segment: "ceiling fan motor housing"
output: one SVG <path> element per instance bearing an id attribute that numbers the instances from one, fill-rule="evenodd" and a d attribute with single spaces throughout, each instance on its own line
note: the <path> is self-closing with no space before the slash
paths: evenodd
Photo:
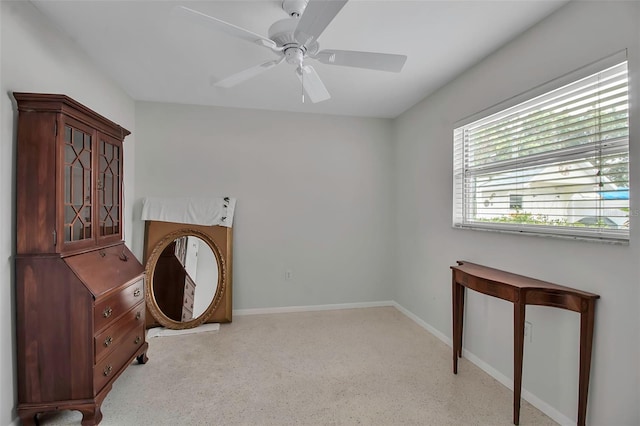
<path id="1" fill-rule="evenodd" d="M 268 35 L 269 39 L 273 40 L 279 47 L 291 44 L 298 44 L 294 37 L 294 32 L 300 19 L 294 18 L 287 18 L 274 22 L 276 23 L 272 24 L 268 31 Z"/>
<path id="2" fill-rule="evenodd" d="M 285 55 L 288 48 L 296 48 L 302 51 L 303 55 L 306 54 L 314 55 L 319 49 L 318 43 L 314 41 L 305 46 L 303 46 L 295 39 L 294 34 L 296 28 L 299 22 L 299 18 L 288 18 L 277 21 L 268 29 L 268 37 L 280 47 L 284 47 Z"/>

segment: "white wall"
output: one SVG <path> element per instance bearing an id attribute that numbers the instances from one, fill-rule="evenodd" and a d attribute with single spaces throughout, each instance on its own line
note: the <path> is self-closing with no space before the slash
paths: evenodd
<path id="1" fill-rule="evenodd" d="M 451 229 L 452 183 L 452 128 L 456 121 L 624 48 L 628 48 L 631 74 L 631 172 L 633 183 L 638 184 L 640 157 L 640 50 L 640 2 L 572 2 L 399 117 L 395 123 L 398 216 L 397 220 L 398 282 L 396 300 L 442 334 L 451 336 L 451 282 L 449 266 L 460 258 L 601 294 L 597 305 L 594 348 L 587 421 L 594 425 L 639 425 L 640 303 L 640 185 L 632 185 L 631 245 L 620 246 L 464 230 Z M 533 306 L 527 308 L 527 318 L 533 325 L 533 341 L 525 343 L 524 388 L 550 406 L 560 421 L 563 416 L 575 421 L 577 410 L 577 388 L 579 315 L 569 311 Z M 495 373 L 512 378 L 512 327 L 513 309 L 510 303 L 469 292 L 466 308 L 464 347 Z"/>
<path id="2" fill-rule="evenodd" d="M 137 152 L 136 173 L 136 210 L 140 212 L 141 196 L 204 197 L 228 196 L 237 198 L 234 221 L 233 286 L 233 309 L 262 308 L 390 300 L 392 292 L 391 199 L 391 122 L 387 120 L 152 103 L 136 103 Z M 134 243 L 137 253 L 142 253 L 143 225 L 137 222 Z M 292 280 L 285 281 L 285 269 L 292 270 Z"/>
<path id="3" fill-rule="evenodd" d="M 126 218 L 139 217 L 141 196 L 232 196 L 239 199 L 235 219 L 234 308 L 271 307 L 395 299 L 441 333 L 450 335 L 450 265 L 457 259 L 466 259 L 599 293 L 588 421 L 599 426 L 640 424 L 638 370 L 640 355 L 639 283 L 640 219 L 632 216 L 631 244 L 627 247 L 455 230 L 451 229 L 451 128 L 455 121 L 622 48 L 629 47 L 632 78 L 632 180 L 640 163 L 640 128 L 638 121 L 640 51 L 640 5 L 636 2 L 574 2 L 398 118 L 395 123 L 383 120 L 141 103 L 136 105 L 114 84 L 102 76 L 66 37 L 60 35 L 28 2 L 0 2 L 1 43 L 0 96 L 0 278 L 0 341 L 15 343 L 13 290 L 15 117 L 9 91 L 64 92 L 134 132 L 125 141 Z M 572 312 L 529 306 L 526 317 L 533 323 L 534 340 L 525 347 L 524 387 L 569 418 L 576 418 L 578 317 Z M 499 374 L 512 375 L 511 305 L 471 293 L 467 302 L 465 347 Z M 14 420 L 15 382 L 14 343 L 0 348 L 0 425 Z M 138 219 L 126 221 L 126 237 L 141 258 L 143 225 Z M 640 187 L 632 189 L 632 212 L 640 211 Z M 293 270 L 293 280 L 284 281 L 284 269 Z M 394 245 L 392 221 L 396 220 L 397 241 Z M 391 273 L 396 249 L 398 269 Z M 390 194 L 397 188 L 397 200 Z M 396 150 L 388 142 L 396 140 Z"/>
<path id="4" fill-rule="evenodd" d="M 14 291 L 13 271 L 15 247 L 15 203 L 15 125 L 16 115 L 11 95 L 11 91 L 22 91 L 66 94 L 130 130 L 133 134 L 125 139 L 125 194 L 128 204 L 125 216 L 127 240 L 132 233 L 131 217 L 133 190 L 135 123 L 135 104 L 121 89 L 101 74 L 71 41 L 50 25 L 47 21 L 29 2 L 0 1 L 1 40 L 0 95 L 0 194 L 2 198 L 0 205 L 0 299 L 0 390 L 0 424 L 5 425 L 14 421 L 16 405 Z"/>

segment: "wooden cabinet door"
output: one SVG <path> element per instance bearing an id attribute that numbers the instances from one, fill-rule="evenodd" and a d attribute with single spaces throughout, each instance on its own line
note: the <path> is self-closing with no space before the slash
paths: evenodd
<path id="1" fill-rule="evenodd" d="M 68 117 L 63 117 L 61 126 L 62 130 L 59 135 L 59 164 L 61 165 L 59 175 L 60 204 L 58 208 L 58 246 L 62 252 L 74 251 L 94 247 L 96 242 L 95 229 L 95 215 L 94 210 L 95 200 L 94 181 L 95 145 L 96 133 L 94 129 Z"/>
<path id="2" fill-rule="evenodd" d="M 97 230 L 98 244 L 102 245 L 111 242 L 119 242 L 122 238 L 122 179 L 123 175 L 122 148 L 122 143 L 116 139 L 98 132 L 97 143 L 97 181 L 96 185 L 97 203 L 97 217 L 98 223 Z"/>

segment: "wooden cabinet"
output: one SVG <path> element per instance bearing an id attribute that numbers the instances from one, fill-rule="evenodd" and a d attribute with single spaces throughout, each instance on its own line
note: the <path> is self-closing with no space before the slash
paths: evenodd
<path id="1" fill-rule="evenodd" d="M 136 359 L 141 363 L 146 363 L 144 269 L 122 241 L 122 180 L 123 158 L 122 143 L 128 131 L 64 95 L 14 93 L 18 108 L 16 200 L 16 316 L 18 383 L 18 412 L 23 424 L 34 424 L 37 413 L 72 408 L 83 413 L 82 425 L 97 425 L 102 417 L 100 407 L 116 378 Z"/>

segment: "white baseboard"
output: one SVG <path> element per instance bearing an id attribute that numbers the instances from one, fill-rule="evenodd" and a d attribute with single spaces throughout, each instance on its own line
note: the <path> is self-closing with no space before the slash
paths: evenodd
<path id="1" fill-rule="evenodd" d="M 425 329 L 432 334 L 445 343 L 452 348 L 452 341 L 449 337 L 432 326 L 424 321 L 416 315 L 394 301 L 393 306 L 409 318 Z"/>
<path id="2" fill-rule="evenodd" d="M 551 418 L 562 426 L 571 426 L 576 424 L 576 421 L 570 419 L 550 405 L 539 398 L 524 388 L 522 388 L 522 398 Z M 509 389 L 513 391 L 513 380 L 500 372 L 488 364 L 472 353 L 465 349 L 463 349 L 463 356 Z"/>
<path id="3" fill-rule="evenodd" d="M 263 308 L 241 309 L 237 309 L 233 310 L 233 315 L 243 316 L 244 315 L 269 314 L 280 313 L 309 312 L 314 311 L 337 310 L 343 309 L 366 308 L 375 307 L 396 306 L 395 301 L 377 301 L 375 302 L 364 302 L 352 303 L 334 304 L 320 305 L 298 306 Z"/>
<path id="4" fill-rule="evenodd" d="M 575 425 L 575 421 L 570 419 L 553 407 L 535 395 L 523 388 L 522 391 L 522 398 L 551 418 L 553 420 L 563 426 Z M 463 349 L 463 356 L 509 389 L 513 391 L 513 380 L 500 372 L 466 349 Z M 409 318 L 449 346 L 452 347 L 452 342 L 451 338 L 424 321 L 416 315 L 394 301 L 393 306 Z"/>

